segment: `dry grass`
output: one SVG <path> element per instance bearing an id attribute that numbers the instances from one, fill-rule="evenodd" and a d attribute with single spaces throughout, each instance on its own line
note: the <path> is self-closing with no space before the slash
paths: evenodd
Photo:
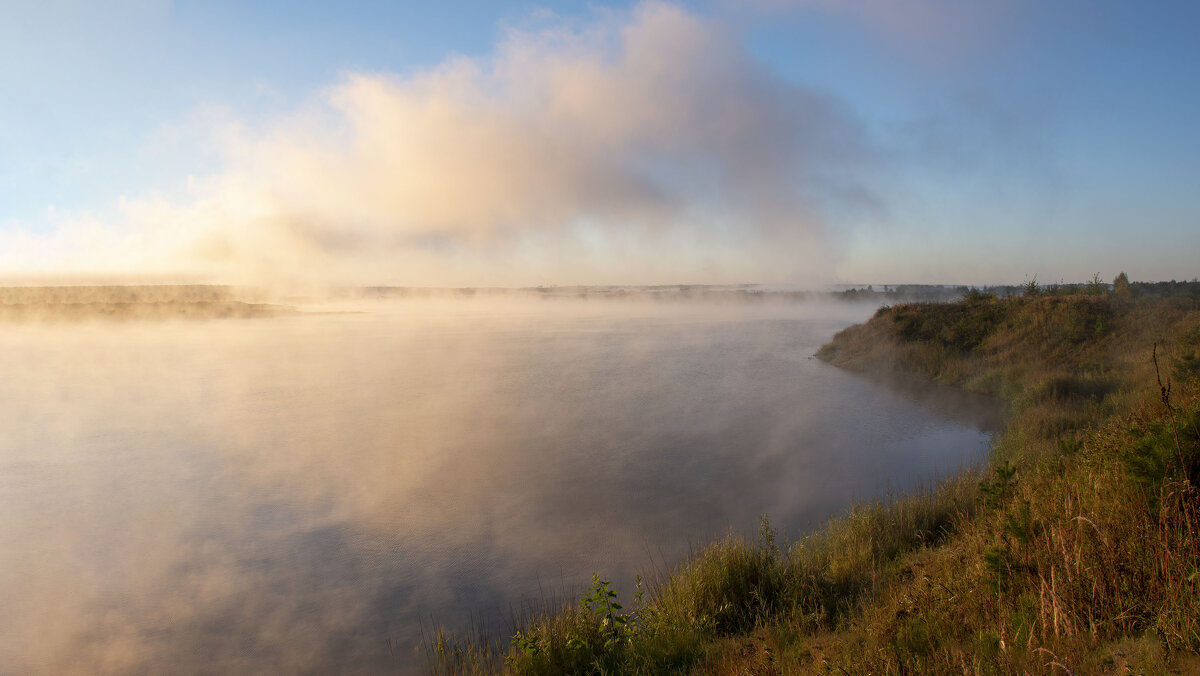
<path id="1" fill-rule="evenodd" d="M 965 473 L 934 489 L 889 502 L 859 505 L 818 532 L 791 543 L 777 537 L 766 522 L 757 540 L 732 535 L 713 543 L 649 586 L 647 595 L 629 611 L 631 632 L 604 650 L 538 660 L 509 649 L 509 670 L 515 673 L 651 673 L 750 674 L 809 673 L 1185 673 L 1200 660 L 1200 406 L 1200 302 L 1191 298 L 1133 299 L 1102 294 L 996 299 L 979 296 L 952 305 L 913 305 L 882 309 L 866 324 L 845 330 L 820 352 L 821 357 L 847 368 L 912 374 L 1005 397 L 1011 404 L 1009 422 L 988 469 Z M 568 609 L 531 618 L 521 631 L 563 644 L 597 630 L 594 617 Z M 1157 375 L 1151 357 L 1155 349 L 1164 368 Z"/>

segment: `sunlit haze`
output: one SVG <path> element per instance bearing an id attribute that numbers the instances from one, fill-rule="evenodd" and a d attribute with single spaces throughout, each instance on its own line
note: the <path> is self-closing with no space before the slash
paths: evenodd
<path id="1" fill-rule="evenodd" d="M 1200 2 L 893 0 L 483 1 L 0 0 L 0 675 L 491 673 L 475 667 L 562 657 L 569 662 L 512 673 L 794 673 L 789 663 L 862 674 L 948 671 L 1046 672 L 1052 664 L 1147 671 L 1124 657 L 1197 647 L 1200 613 L 1183 594 L 1200 565 L 1193 452 L 1200 351 L 1200 161 Z M 1148 472 L 1179 467 L 1185 483 L 1149 484 Z M 1118 491 L 1108 464 L 1128 461 L 1132 479 Z M 1088 640 L 1113 648 L 1073 662 Z M 1137 385 L 1153 397 L 1128 410 Z"/>
<path id="2" fill-rule="evenodd" d="M 11 281 L 134 280 L 244 284 L 388 284 L 418 286 L 524 286 L 561 284 L 761 283 L 806 286 L 852 282 L 1018 283 L 1025 279 L 1080 281 L 1125 270 L 1135 279 L 1190 279 L 1196 275 L 1200 104 L 1200 7 L 1190 2 L 829 2 L 817 0 L 603 3 L 304 3 L 15 1 L 0 9 L 0 277 Z"/>

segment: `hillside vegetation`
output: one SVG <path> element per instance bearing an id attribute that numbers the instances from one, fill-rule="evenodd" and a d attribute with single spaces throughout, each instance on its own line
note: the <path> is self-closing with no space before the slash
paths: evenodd
<path id="1" fill-rule="evenodd" d="M 951 304 L 908 304 L 882 308 L 867 323 L 841 331 L 817 356 L 852 371 L 923 378 L 1002 397 L 1009 406 L 1006 428 L 995 444 L 989 466 L 961 474 L 928 491 L 887 503 L 859 505 L 815 534 L 790 542 L 776 535 L 765 518 L 757 538 L 730 537 L 700 550 L 670 573 L 622 599 L 600 578 L 579 602 L 526 616 L 510 644 L 435 634 L 426 646 L 433 671 L 441 673 L 743 673 L 1194 673 L 1200 670 L 1200 433 L 1200 296 L 1190 284 L 1168 289 L 1121 282 L 1112 289 L 1098 284 L 1057 292 L 1030 285 L 1023 296 L 1000 299 L 978 292 Z"/>

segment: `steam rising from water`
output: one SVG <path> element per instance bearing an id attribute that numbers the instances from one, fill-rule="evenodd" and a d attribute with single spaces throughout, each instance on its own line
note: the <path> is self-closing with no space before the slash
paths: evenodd
<path id="1" fill-rule="evenodd" d="M 408 300 L 340 305 L 361 312 L 219 322 L 9 325 L 1 335 L 0 430 L 0 662 L 19 672 L 84 673 L 169 669 L 183 671 L 375 672 L 407 663 L 417 621 L 430 615 L 455 625 L 471 611 L 500 618 L 512 602 L 583 581 L 597 568 L 628 590 L 628 580 L 652 559 L 671 562 L 693 544 L 733 527 L 746 531 L 767 511 L 789 533 L 818 522 L 854 497 L 866 497 L 972 461 L 986 445 L 986 436 L 808 358 L 821 341 L 868 310 L 837 305 L 672 305 L 606 302 Z"/>
<path id="2" fill-rule="evenodd" d="M 190 180 L 186 199 L 130 196 L 111 214 L 56 213 L 49 236 L 21 230 L 0 233 L 0 270 L 9 274 L 149 274 L 236 283 L 324 282 L 423 285 L 530 285 L 544 283 L 810 282 L 828 277 L 824 216 L 829 209 L 874 209 L 874 197 L 855 171 L 872 160 L 859 126 L 833 99 L 782 80 L 746 53 L 729 27 L 672 5 L 647 1 L 628 13 L 601 13 L 591 24 L 571 26 L 549 21 L 509 31 L 490 58 L 455 58 L 415 75 L 351 72 L 309 104 L 257 131 L 233 121 L 212 131 L 227 161 L 223 173 Z"/>

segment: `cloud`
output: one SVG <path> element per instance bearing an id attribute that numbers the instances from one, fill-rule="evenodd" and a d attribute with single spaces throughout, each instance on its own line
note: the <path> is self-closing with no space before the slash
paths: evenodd
<path id="1" fill-rule="evenodd" d="M 261 130 L 222 131 L 224 170 L 192 182 L 187 199 L 130 198 L 106 218 L 81 214 L 57 215 L 47 237 L 12 227 L 3 238 L 0 270 L 183 273 L 230 281 L 320 281 L 416 284 L 493 284 L 709 281 L 776 281 L 820 272 L 832 213 L 874 206 L 873 190 L 858 177 L 874 156 L 859 124 L 836 100 L 784 81 L 748 54 L 725 24 L 671 5 L 650 1 L 626 13 L 600 13 L 582 27 L 542 20 L 537 28 L 511 29 L 489 58 L 450 58 L 436 68 L 404 78 L 390 73 L 348 73 L 308 104 Z"/>

